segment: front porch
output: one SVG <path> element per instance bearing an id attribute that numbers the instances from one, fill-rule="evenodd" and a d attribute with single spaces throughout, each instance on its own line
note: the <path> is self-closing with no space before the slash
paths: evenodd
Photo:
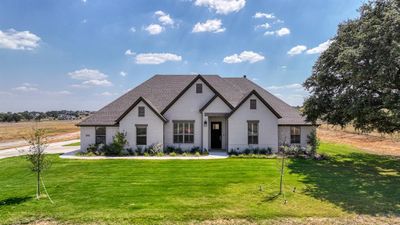
<path id="1" fill-rule="evenodd" d="M 203 118 L 203 148 L 208 149 L 210 153 L 212 152 L 216 154 L 226 154 L 228 147 L 228 122 L 227 113 L 204 113 Z"/>

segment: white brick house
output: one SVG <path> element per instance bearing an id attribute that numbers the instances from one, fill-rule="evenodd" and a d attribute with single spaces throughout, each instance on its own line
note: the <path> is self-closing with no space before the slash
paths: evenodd
<path id="1" fill-rule="evenodd" d="M 198 147 L 210 150 L 218 149 L 225 150 L 242 150 L 248 148 L 272 148 L 275 152 L 280 144 L 286 143 L 306 146 L 308 134 L 316 127 L 305 121 L 298 111 L 256 84 L 245 78 L 225 78 L 215 75 L 156 75 L 103 108 L 79 124 L 81 131 L 81 149 L 86 150 L 89 145 L 102 143 L 110 144 L 116 132 L 126 132 L 129 145 L 133 149 L 160 143 L 164 146 L 173 146 L 187 149 Z"/>

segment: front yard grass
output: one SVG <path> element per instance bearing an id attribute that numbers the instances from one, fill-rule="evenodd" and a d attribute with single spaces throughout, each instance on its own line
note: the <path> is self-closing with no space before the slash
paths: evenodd
<path id="1" fill-rule="evenodd" d="M 400 158 L 366 154 L 348 146 L 322 143 L 319 152 L 326 152 L 332 155 L 331 159 L 324 161 L 318 161 L 295 159 L 287 160 L 287 167 L 284 179 L 285 196 L 275 197 L 279 190 L 279 159 L 240 159 L 236 158 L 213 160 L 75 160 L 60 159 L 57 155 L 51 155 L 52 167 L 43 175 L 47 189 L 55 204 L 51 204 L 47 199 L 35 200 L 35 178 L 28 168 L 28 163 L 21 157 L 10 158 L 0 160 L 0 223 L 15 223 L 26 222 L 49 218 L 60 222 L 81 223 L 164 223 L 183 223 L 207 220 L 216 220 L 229 218 L 250 220 L 256 222 L 266 219 L 288 217 L 336 217 L 356 214 L 400 216 Z"/>
<path id="2" fill-rule="evenodd" d="M 74 142 L 76 143 L 72 143 L 64 145 L 62 146 L 66 147 L 71 147 L 80 146 L 80 142 Z"/>

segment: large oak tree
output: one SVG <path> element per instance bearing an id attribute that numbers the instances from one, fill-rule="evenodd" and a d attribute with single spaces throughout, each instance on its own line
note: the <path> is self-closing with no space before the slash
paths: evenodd
<path id="1" fill-rule="evenodd" d="M 400 130 L 400 0 L 376 0 L 365 4 L 359 10 L 360 14 L 359 18 L 347 21 L 339 25 L 337 33 L 328 49 L 322 53 L 313 68 L 312 75 L 304 83 L 305 88 L 310 91 L 311 95 L 304 103 L 304 114 L 308 120 L 315 122 L 318 118 L 331 124 L 344 126 L 351 123 L 358 129 L 365 131 L 376 130 L 380 132 L 391 133 Z"/>

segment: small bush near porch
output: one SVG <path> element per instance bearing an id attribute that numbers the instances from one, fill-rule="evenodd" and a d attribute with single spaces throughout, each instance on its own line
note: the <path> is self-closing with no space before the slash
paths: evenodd
<path id="1" fill-rule="evenodd" d="M 53 162 L 51 168 L 44 175 L 44 182 L 55 204 L 51 204 L 47 199 L 35 200 L 35 180 L 23 157 L 0 159 L 0 223 L 17 223 L 48 219 L 59 222 L 78 223 L 109 223 L 116 224 L 137 223 L 141 224 L 158 223 L 183 223 L 207 220 L 236 219 L 243 221 L 260 222 L 271 218 L 296 217 L 340 217 L 358 214 L 371 216 L 380 215 L 400 215 L 400 158 L 365 154 L 347 146 L 322 143 L 319 150 L 333 155 L 327 160 L 322 161 L 299 159 L 288 159 L 284 185 L 286 204 L 283 197 L 276 197 L 279 187 L 279 161 L 275 159 L 244 159 L 234 158 L 215 160 L 85 160 L 73 160 L 61 159 L 55 155 L 50 157 Z"/>

